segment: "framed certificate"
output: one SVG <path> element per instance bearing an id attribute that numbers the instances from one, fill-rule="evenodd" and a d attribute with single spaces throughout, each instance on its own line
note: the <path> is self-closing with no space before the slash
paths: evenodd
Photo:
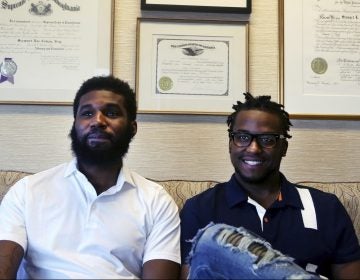
<path id="1" fill-rule="evenodd" d="M 231 13 L 251 14 L 251 0 L 193 0 L 141 0 L 141 9 L 146 10 L 161 10 L 180 11 L 203 12 Z"/>
<path id="2" fill-rule="evenodd" d="M 232 106 L 248 88 L 248 23 L 235 21 L 228 22 L 220 21 L 212 21 L 178 20 L 138 18 L 137 25 L 137 58 L 136 85 L 137 99 L 139 112 L 144 113 L 213 114 L 227 114 L 232 111 Z"/>
<path id="3" fill-rule="evenodd" d="M 87 0 L 21 1 L 2 1 L 0 12 L 1 37 L 0 44 L 0 103 L 7 104 L 71 104 L 77 90 L 83 81 L 95 75 L 109 75 L 112 71 L 112 16 L 113 0 Z"/>
<path id="4" fill-rule="evenodd" d="M 279 1 L 280 29 L 280 99 L 289 113 L 294 118 L 333 119 L 360 119 L 360 47 L 359 27 L 360 11 L 358 3 L 351 1 L 342 1 L 330 0 L 326 1 L 308 0 L 283 0 Z"/>

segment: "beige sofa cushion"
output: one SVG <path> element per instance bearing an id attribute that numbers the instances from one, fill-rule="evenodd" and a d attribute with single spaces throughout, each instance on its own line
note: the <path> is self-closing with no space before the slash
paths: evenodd
<path id="1" fill-rule="evenodd" d="M 327 183 L 319 182 L 309 182 L 300 182 L 299 184 L 306 186 L 313 187 L 323 191 L 335 194 L 345 207 L 353 222 L 359 240 L 360 242 L 360 211 L 359 207 L 360 201 L 360 182 L 331 182 Z M 210 181 L 192 181 L 172 180 L 167 181 L 156 181 L 160 184 L 172 195 L 180 210 L 187 199 L 213 186 L 218 182 Z"/>
<path id="2" fill-rule="evenodd" d="M 301 182 L 300 184 L 313 187 L 328 192 L 336 194 L 347 210 L 352 220 L 359 240 L 360 240 L 360 182 L 332 182 L 328 183 L 318 182 Z M 209 188 L 218 183 L 214 181 L 198 181 L 174 180 L 158 181 L 154 180 L 164 187 L 174 199 L 180 210 L 187 199 Z M 13 171 L 0 171 L 0 202 L 10 186 L 12 186 L 16 181 L 31 173 Z"/>
<path id="3" fill-rule="evenodd" d="M 10 187 L 14 184 L 19 180 L 27 175 L 30 175 L 31 173 L 22 172 L 18 171 L 0 171 L 0 202 Z"/>
<path id="4" fill-rule="evenodd" d="M 167 191 L 173 198 L 180 210 L 182 208 L 186 200 L 191 197 L 202 192 L 211 187 L 219 183 L 215 181 L 198 181 L 176 180 L 172 180 L 160 181 L 152 180 L 163 186 Z"/>

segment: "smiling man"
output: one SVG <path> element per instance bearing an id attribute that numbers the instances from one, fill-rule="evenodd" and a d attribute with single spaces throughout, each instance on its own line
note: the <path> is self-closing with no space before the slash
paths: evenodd
<path id="1" fill-rule="evenodd" d="M 181 223 L 182 277 L 186 277 L 190 271 L 190 278 L 241 279 L 257 278 L 284 279 L 307 279 L 321 275 L 328 277 L 343 279 L 360 279 L 360 247 L 350 217 L 336 196 L 311 188 L 290 183 L 279 170 L 281 161 L 288 149 L 289 129 L 291 125 L 288 114 L 281 105 L 270 100 L 269 96 L 254 97 L 249 93 L 245 93 L 245 103 L 239 101 L 233 106 L 234 112 L 228 117 L 229 153 L 235 172 L 228 182 L 219 184 L 187 201 L 180 215 Z"/>
<path id="2" fill-rule="evenodd" d="M 180 223 L 176 204 L 162 187 L 129 170 L 123 163 L 123 158 L 127 152 L 131 141 L 137 131 L 135 94 L 128 84 L 112 76 L 91 78 L 83 83 L 76 95 L 73 106 L 74 120 L 70 135 L 75 159 L 70 162 L 22 179 L 11 188 L 3 200 L 0 209 L 0 279 L 13 279 L 17 277 L 23 279 L 104 279 L 110 278 L 123 279 L 174 279 L 178 277 L 180 266 Z"/>

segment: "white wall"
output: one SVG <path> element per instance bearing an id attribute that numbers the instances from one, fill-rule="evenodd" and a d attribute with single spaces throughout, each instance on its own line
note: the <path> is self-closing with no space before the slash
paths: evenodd
<path id="1" fill-rule="evenodd" d="M 139 126 L 138 133 L 131 146 L 127 160 L 128 165 L 145 176 L 158 179 L 190 179 L 201 180 L 206 179 L 225 180 L 232 174 L 232 168 L 228 158 L 226 116 L 141 114 L 138 118 Z M 72 109 L 68 106 L 58 106 L 0 105 L 0 169 L 29 171 L 34 172 L 48 168 L 71 158 L 70 142 L 67 136 L 72 123 Z M 296 181 L 308 180 L 325 181 L 360 181 L 359 163 L 360 153 L 360 121 L 304 120 L 293 120 L 292 134 L 288 154 L 283 162 L 282 169 L 289 179 Z M 278 26 L 277 1 L 253 0 L 253 11 L 250 17 L 250 47 L 249 51 L 250 65 L 250 90 L 254 95 L 264 94 L 271 95 L 274 100 L 278 100 Z M 135 84 L 136 32 L 136 20 L 137 16 L 156 17 L 169 17 L 235 20 L 247 19 L 243 15 L 157 12 L 140 13 L 140 0 L 115 0 L 114 63 L 113 74 L 128 81 L 134 88 Z"/>

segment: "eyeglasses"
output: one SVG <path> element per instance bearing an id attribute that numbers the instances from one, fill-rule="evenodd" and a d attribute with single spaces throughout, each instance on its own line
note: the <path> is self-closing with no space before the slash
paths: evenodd
<path id="1" fill-rule="evenodd" d="M 285 136 L 281 134 L 253 134 L 245 132 L 229 132 L 229 135 L 232 139 L 235 145 L 239 147 L 248 147 L 252 142 L 254 138 L 255 138 L 258 144 L 263 148 L 272 148 L 276 146 L 278 140 L 281 139 L 286 139 L 286 136 Z"/>

